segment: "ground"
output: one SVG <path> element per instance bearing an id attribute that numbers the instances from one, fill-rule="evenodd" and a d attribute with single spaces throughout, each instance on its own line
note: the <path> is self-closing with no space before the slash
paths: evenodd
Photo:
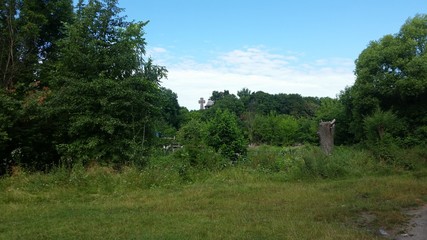
<path id="1" fill-rule="evenodd" d="M 394 239 L 399 240 L 426 240 L 427 238 L 427 205 L 425 205 L 425 206 L 419 209 L 408 211 L 408 215 L 410 215 L 411 219 L 408 225 L 399 233 L 394 234 Z"/>

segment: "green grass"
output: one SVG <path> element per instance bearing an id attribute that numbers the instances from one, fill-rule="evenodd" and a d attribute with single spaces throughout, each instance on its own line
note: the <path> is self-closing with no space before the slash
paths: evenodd
<path id="1" fill-rule="evenodd" d="M 178 170 L 171 167 L 162 166 L 162 168 L 149 168 L 141 171 L 134 168 L 125 168 L 120 174 L 108 168 L 96 167 L 87 170 L 77 167 L 71 172 L 61 169 L 49 174 L 34 174 L 18 173 L 14 176 L 0 179 L 0 239 L 376 239 L 375 231 L 380 227 L 390 229 L 406 221 L 401 209 L 414 207 L 424 204 L 427 200 L 427 174 L 421 171 L 414 173 L 398 174 L 387 176 L 366 176 L 324 180 L 317 178 L 302 181 L 290 180 L 283 171 L 275 173 L 259 171 L 247 166 L 229 167 L 221 171 L 196 171 L 188 173 L 191 179 L 183 178 Z"/>

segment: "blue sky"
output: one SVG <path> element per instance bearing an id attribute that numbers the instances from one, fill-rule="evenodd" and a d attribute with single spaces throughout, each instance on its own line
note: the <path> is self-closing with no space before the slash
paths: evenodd
<path id="1" fill-rule="evenodd" d="M 423 14 L 427 13 L 427 2 L 420 0 L 277 0 L 157 0 L 148 1 L 119 0 L 119 6 L 123 8 L 129 20 L 151 21 L 145 28 L 147 44 L 147 55 L 151 56 L 157 64 L 166 66 L 169 72 L 168 78 L 163 81 L 162 85 L 177 93 L 180 105 L 192 109 L 197 109 L 199 97 L 209 98 L 214 90 L 220 91 L 227 90 L 235 94 L 242 88 L 248 88 L 252 91 L 264 91 L 270 93 L 298 93 L 304 96 L 334 97 L 347 86 L 354 84 L 354 62 L 370 41 L 379 39 L 384 35 L 397 33 L 404 22 L 418 13 Z"/>

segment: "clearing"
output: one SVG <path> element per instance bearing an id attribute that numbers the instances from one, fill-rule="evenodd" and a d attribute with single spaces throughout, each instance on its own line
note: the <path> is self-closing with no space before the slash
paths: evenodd
<path id="1" fill-rule="evenodd" d="M 205 174 L 196 181 L 166 184 L 146 183 L 145 173 L 134 170 L 128 170 L 122 173 L 103 171 L 88 172 L 79 177 L 36 174 L 18 176 L 0 179 L 0 239 L 381 239 L 377 229 L 396 229 L 408 220 L 408 216 L 402 213 L 402 209 L 416 208 L 425 204 L 427 193 L 427 184 L 426 177 L 416 177 L 412 175 L 374 176 L 337 180 L 286 181 L 278 174 L 271 174 L 236 168 L 231 168 L 218 172 Z"/>

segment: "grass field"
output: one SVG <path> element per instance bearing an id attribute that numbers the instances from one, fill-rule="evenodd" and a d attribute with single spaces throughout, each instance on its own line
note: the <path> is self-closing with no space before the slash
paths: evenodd
<path id="1" fill-rule="evenodd" d="M 178 174 L 173 174 L 166 170 L 138 170 L 134 168 L 125 168 L 119 173 L 109 168 L 96 167 L 89 169 L 76 169 L 71 172 L 60 170 L 50 174 L 34 174 L 18 173 L 14 176 L 0 179 L 0 239 L 373 239 L 380 238 L 375 234 L 379 228 L 390 229 L 400 225 L 407 220 L 401 209 L 416 207 L 427 202 L 427 175 L 424 171 L 386 176 L 367 176 L 330 180 L 315 179 L 300 181 L 290 181 L 284 178 L 282 173 L 267 173 L 244 167 L 230 167 L 220 171 L 201 172 L 194 181 L 183 181 Z"/>

